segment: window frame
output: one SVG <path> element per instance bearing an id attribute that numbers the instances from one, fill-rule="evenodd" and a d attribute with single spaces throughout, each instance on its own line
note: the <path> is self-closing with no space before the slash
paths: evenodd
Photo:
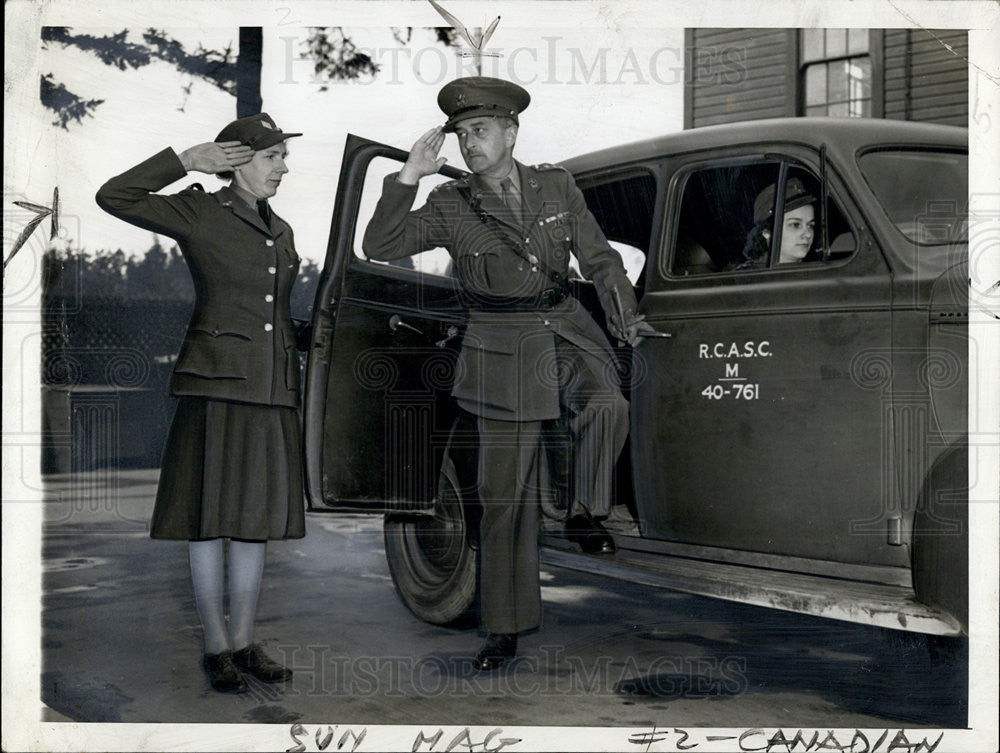
<path id="1" fill-rule="evenodd" d="M 859 224 L 855 217 L 858 211 L 855 201 L 846 201 L 841 197 L 847 193 L 844 182 L 827 159 L 826 165 L 827 181 L 826 199 L 835 205 L 855 240 L 855 247 L 850 254 L 826 260 L 821 259 L 797 264 L 775 264 L 770 257 L 767 267 L 752 269 L 732 269 L 693 275 L 675 274 L 674 264 L 678 249 L 681 213 L 685 192 L 690 179 L 697 171 L 769 163 L 777 163 L 779 182 L 786 179 L 788 168 L 794 167 L 808 171 L 818 182 L 822 182 L 819 150 L 805 147 L 811 160 L 792 154 L 790 149 L 761 149 L 751 154 L 695 158 L 678 167 L 671 177 L 667 190 L 667 199 L 665 203 L 664 222 L 669 224 L 659 236 L 664 240 L 657 249 L 655 262 L 647 259 L 647 271 L 651 263 L 656 264 L 656 275 L 663 284 L 671 285 L 686 282 L 696 285 L 735 284 L 740 280 L 756 279 L 806 272 L 839 269 L 857 258 L 863 247 L 862 232 L 863 222 Z M 785 205 L 783 201 L 780 210 L 774 218 L 779 222 L 783 217 Z M 772 242 L 780 242 L 780 232 Z M 818 230 L 817 237 L 821 237 L 822 231 Z"/>
<path id="2" fill-rule="evenodd" d="M 798 116 L 806 116 L 806 96 L 805 73 L 808 66 L 820 63 L 827 63 L 862 57 L 866 57 L 870 60 L 871 72 L 870 111 L 868 116 L 857 117 L 880 118 L 884 117 L 884 81 L 883 36 L 880 29 L 868 29 L 868 51 L 863 54 L 847 54 L 818 58 L 805 62 L 803 58 L 804 34 L 808 29 L 794 29 L 794 52 L 792 59 L 795 87 L 795 111 Z M 844 116 L 818 116 L 814 117 L 846 117 Z M 823 29 L 824 33 L 829 29 Z"/>
<path id="3" fill-rule="evenodd" d="M 350 220 L 351 232 L 347 250 L 348 255 L 345 273 L 355 271 L 363 274 L 367 274 L 377 271 L 383 274 L 399 275 L 404 279 L 411 277 L 419 278 L 422 284 L 431 284 L 443 287 L 455 287 L 459 282 L 456 275 L 445 275 L 395 263 L 397 260 L 383 261 L 371 259 L 359 254 L 359 238 L 364 232 L 364 227 L 360 225 L 360 214 L 362 203 L 362 197 L 368 178 L 368 173 L 373 163 L 380 159 L 398 162 L 401 169 L 405 161 L 393 155 L 389 146 L 375 152 L 363 160 L 359 159 L 357 164 L 362 173 L 357 189 L 357 204 Z M 443 176 L 447 181 L 466 178 L 469 173 L 446 163 L 435 175 Z M 413 261 L 414 257 L 435 250 L 429 250 L 401 258 Z M 411 207 L 411 211 L 419 207 Z"/>

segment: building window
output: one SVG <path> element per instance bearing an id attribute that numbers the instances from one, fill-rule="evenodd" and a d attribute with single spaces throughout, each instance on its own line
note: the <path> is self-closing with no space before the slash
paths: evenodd
<path id="1" fill-rule="evenodd" d="M 869 31 L 865 29 L 805 29 L 800 32 L 800 71 L 804 114 L 849 117 L 870 117 L 872 101 L 872 66 L 869 41 Z"/>

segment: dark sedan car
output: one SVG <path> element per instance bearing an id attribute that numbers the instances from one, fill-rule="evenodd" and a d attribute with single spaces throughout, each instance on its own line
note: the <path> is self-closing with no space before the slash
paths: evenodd
<path id="1" fill-rule="evenodd" d="M 631 404 L 631 444 L 619 463 L 612 526 L 619 552 L 610 561 L 571 553 L 555 521 L 540 532 L 548 561 L 720 598 L 939 636 L 963 635 L 968 625 L 967 489 L 967 138 L 965 129 L 891 121 L 798 118 L 695 129 L 603 151 L 566 161 L 600 226 L 624 257 L 648 322 L 667 337 L 646 337 L 634 350 L 620 349 L 622 385 Z M 305 406 L 308 491 L 312 508 L 384 513 L 387 559 L 399 594 L 415 614 L 434 623 L 455 622 L 475 606 L 475 437 L 448 396 L 466 314 L 446 250 L 431 250 L 398 264 L 367 261 L 359 243 L 386 174 L 399 169 L 406 152 L 351 136 L 347 143 L 326 262 L 316 302 Z M 573 293 L 589 310 L 599 312 L 593 286 L 580 278 Z M 805 217 L 812 234 L 804 242 L 792 222 Z M 554 521 L 562 514 L 559 494 L 546 513 Z M 463 174 L 446 166 L 440 182 Z M 435 180 L 423 180 L 418 206 Z"/>

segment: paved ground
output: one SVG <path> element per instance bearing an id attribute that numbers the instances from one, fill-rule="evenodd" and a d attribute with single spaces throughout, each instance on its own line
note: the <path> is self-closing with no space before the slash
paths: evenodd
<path id="1" fill-rule="evenodd" d="M 295 678 L 283 688 L 254 683 L 250 694 L 233 697 L 212 692 L 200 668 L 200 632 L 189 586 L 185 543 L 150 541 L 145 530 L 155 490 L 155 471 L 123 472 L 113 486 L 93 477 L 51 479 L 44 550 L 43 657 L 42 691 L 48 720 L 119 722 L 235 722 L 324 724 L 343 719 L 365 724 L 647 726 L 944 727 L 966 726 L 965 670 L 959 662 L 932 665 L 919 641 L 898 640 L 892 632 L 672 593 L 552 567 L 543 570 L 543 630 L 522 639 L 520 661 L 491 676 L 475 673 L 470 660 L 480 641 L 475 631 L 439 628 L 416 620 L 396 597 L 385 564 L 379 519 L 369 516 L 309 514 L 305 539 L 270 544 L 256 638 L 295 669 Z"/>

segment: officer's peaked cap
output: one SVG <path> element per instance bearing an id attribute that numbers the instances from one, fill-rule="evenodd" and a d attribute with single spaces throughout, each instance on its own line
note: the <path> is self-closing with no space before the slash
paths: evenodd
<path id="1" fill-rule="evenodd" d="M 285 133 L 279 128 L 268 114 L 264 112 L 232 121 L 221 130 L 216 138 L 215 142 L 237 141 L 244 145 L 251 147 L 255 151 L 259 151 L 292 137 L 301 136 L 301 133 Z"/>
<path id="2" fill-rule="evenodd" d="M 446 132 L 454 132 L 456 122 L 474 117 L 485 116 L 499 116 L 511 118 L 517 124 L 518 114 L 527 108 L 530 102 L 530 95 L 525 89 L 516 84 L 492 77 L 474 76 L 457 79 L 445 85 L 438 94 L 438 106 L 449 117 L 443 129 Z"/>

